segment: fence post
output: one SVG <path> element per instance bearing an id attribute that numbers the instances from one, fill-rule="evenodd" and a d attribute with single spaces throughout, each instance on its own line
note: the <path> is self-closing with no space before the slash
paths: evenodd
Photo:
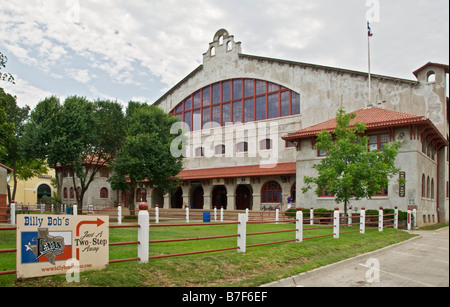
<path id="1" fill-rule="evenodd" d="M 138 239 L 139 243 L 138 248 L 138 256 L 140 259 L 139 263 L 148 263 L 149 257 L 149 228 L 150 226 L 148 208 L 148 204 L 142 201 L 139 205 L 138 224 L 139 224 L 138 233 Z"/>
<path id="2" fill-rule="evenodd" d="M 311 206 L 310 211 L 310 225 L 313 225 L 314 223 L 313 219 L 314 217 L 314 210 Z"/>
<path id="3" fill-rule="evenodd" d="M 363 207 L 361 208 L 360 217 L 360 233 L 363 234 L 365 233 L 365 215 L 366 217 L 365 207 Z"/>
<path id="4" fill-rule="evenodd" d="M 407 230 L 411 230 L 411 210 L 407 210 Z"/>
<path id="5" fill-rule="evenodd" d="M 394 229 L 398 229 L 398 207 L 396 206 L 394 210 Z"/>
<path id="6" fill-rule="evenodd" d="M 122 208 L 120 202 L 118 205 L 118 225 L 122 225 Z"/>
<path id="7" fill-rule="evenodd" d="M 214 221 L 217 222 L 217 208 L 218 207 L 214 206 Z"/>
<path id="8" fill-rule="evenodd" d="M 186 223 L 189 223 L 189 206 L 186 206 L 186 210 L 185 208 L 186 212 Z"/>
<path id="9" fill-rule="evenodd" d="M 78 203 L 74 202 L 73 207 L 72 211 L 73 209 L 73 215 L 76 216 L 78 215 L 77 208 L 77 204 Z"/>
<path id="10" fill-rule="evenodd" d="M 220 219 L 221 222 L 223 222 L 223 206 L 221 206 Z"/>
<path id="11" fill-rule="evenodd" d="M 302 208 L 297 208 L 296 217 L 296 242 L 301 243 L 303 240 L 303 215 Z"/>
<path id="12" fill-rule="evenodd" d="M 238 214 L 238 223 L 239 221 L 238 228 L 238 234 L 239 236 L 237 237 L 238 253 L 245 253 L 246 251 L 246 230 L 247 218 L 246 214 Z"/>
<path id="13" fill-rule="evenodd" d="M 334 238 L 339 238 L 339 227 L 340 219 L 339 208 L 337 207 L 335 207 L 334 216 L 334 222 L 333 226 Z"/>
<path id="14" fill-rule="evenodd" d="M 378 228 L 378 229 L 381 233 L 383 230 L 383 207 L 380 207 L 379 210 Z"/>
<path id="15" fill-rule="evenodd" d="M 246 212 L 247 220 L 249 220 L 249 208 L 246 208 Z"/>
<path id="16" fill-rule="evenodd" d="M 11 225 L 16 225 L 16 205 L 14 200 L 13 199 L 10 205 L 10 215 Z"/>
<path id="17" fill-rule="evenodd" d="M 279 218 L 279 210 L 277 207 L 275 214 L 275 219 L 277 223 L 275 224 L 278 224 Z"/>
<path id="18" fill-rule="evenodd" d="M 412 223 L 414 227 L 417 227 L 417 210 L 414 208 L 412 212 L 414 218 Z"/>
<path id="19" fill-rule="evenodd" d="M 158 224 L 159 224 L 159 206 L 157 203 L 155 206 L 155 223 Z"/>

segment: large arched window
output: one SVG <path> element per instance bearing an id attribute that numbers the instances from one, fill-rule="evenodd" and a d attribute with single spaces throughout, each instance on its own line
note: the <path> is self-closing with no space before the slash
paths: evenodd
<path id="1" fill-rule="evenodd" d="M 282 190 L 280 185 L 275 181 L 270 181 L 266 183 L 265 183 L 261 191 L 261 203 L 280 203 L 282 200 Z"/>
<path id="2" fill-rule="evenodd" d="M 224 126 L 231 123 L 248 122 L 299 114 L 300 112 L 300 95 L 287 88 L 280 85 L 265 81 L 253 79 L 231 79 L 212 84 L 192 94 L 173 109 L 171 113 L 188 125 L 191 131 L 193 131 L 220 126 Z"/>

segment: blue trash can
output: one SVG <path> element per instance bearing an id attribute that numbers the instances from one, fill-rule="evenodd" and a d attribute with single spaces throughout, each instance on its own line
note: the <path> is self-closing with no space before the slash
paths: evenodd
<path id="1" fill-rule="evenodd" d="M 210 212 L 204 212 L 203 215 L 203 221 L 204 223 L 212 221 L 211 220 Z"/>
<path id="2" fill-rule="evenodd" d="M 70 215 L 71 213 L 72 215 L 72 207 L 68 206 L 66 206 L 66 214 Z"/>

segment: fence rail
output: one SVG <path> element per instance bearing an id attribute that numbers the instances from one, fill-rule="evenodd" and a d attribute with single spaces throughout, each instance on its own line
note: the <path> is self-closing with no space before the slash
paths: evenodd
<path id="1" fill-rule="evenodd" d="M 294 218 L 290 217 L 267 220 L 249 220 L 249 212 L 243 213 L 238 213 L 237 220 L 231 221 L 224 221 L 212 223 L 190 223 L 189 214 L 185 223 L 152 224 L 150 227 L 150 214 L 151 210 L 148 210 L 147 204 L 141 203 L 140 205 L 137 224 L 126 224 L 110 225 L 109 228 L 137 228 L 138 236 L 136 241 L 109 243 L 109 246 L 116 246 L 137 245 L 138 257 L 108 260 L 110 264 L 122 262 L 135 261 L 142 263 L 146 263 L 151 259 L 155 259 L 232 250 L 236 250 L 241 253 L 246 253 L 246 248 L 276 244 L 280 244 L 288 242 L 295 242 L 300 243 L 304 240 L 330 236 L 337 238 L 342 234 L 354 232 L 359 232 L 363 235 L 367 229 L 377 229 L 382 232 L 384 227 L 389 227 L 398 228 L 398 209 L 395 207 L 395 213 L 391 214 L 383 214 L 383 208 L 380 207 L 378 215 L 366 215 L 365 208 L 362 208 L 359 216 L 342 216 L 336 207 L 333 213 L 333 216 L 316 218 L 311 216 L 305 219 L 302 209 L 298 208 Z M 152 228 L 164 227 L 197 226 L 224 225 L 234 225 L 238 225 L 238 229 L 237 234 L 184 238 L 153 240 L 149 240 L 149 234 Z M 176 242 L 206 240 L 210 240 L 237 237 L 237 246 L 207 250 L 154 256 L 149 256 L 149 245 L 152 244 Z M 286 233 L 289 232 L 295 232 L 295 238 L 284 240 L 246 245 L 246 239 L 249 236 L 253 236 L 280 233 Z M 267 231 L 261 232 L 247 233 L 247 224 L 263 224 L 265 223 L 288 223 L 295 224 L 295 228 L 291 229 Z M 304 237 L 304 233 L 311 230 L 324 229 L 332 228 L 331 232 L 327 234 Z M 340 226 L 355 226 L 360 225 L 359 230 L 352 230 L 340 232 Z M 7 249 L 0 249 L 0 254 L 11 253 L 18 252 L 14 247 Z M 17 227 L 0 227 L 0 231 L 14 231 Z M 16 270 L 0 271 L 0 275 L 15 274 Z M 313 224 L 317 221 L 320 221 L 319 226 L 304 228 L 304 225 Z M 408 211 L 408 222 L 411 222 L 410 214 L 412 212 Z M 323 225 L 324 220 L 331 224 L 329 225 Z M 369 225 L 377 225 L 377 227 L 366 227 Z M 377 217 L 377 221 L 370 221 Z M 359 222 L 354 221 L 359 218 Z"/>

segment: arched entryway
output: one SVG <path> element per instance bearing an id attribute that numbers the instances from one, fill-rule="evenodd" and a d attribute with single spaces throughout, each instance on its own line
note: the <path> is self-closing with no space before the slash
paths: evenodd
<path id="1" fill-rule="evenodd" d="M 42 197 L 47 196 L 47 197 L 51 197 L 51 189 L 49 185 L 45 184 L 42 184 L 38 186 L 37 191 L 37 202 L 40 203 L 41 203 L 41 201 Z"/>
<path id="2" fill-rule="evenodd" d="M 212 193 L 212 204 L 213 208 L 215 205 L 219 210 L 222 206 L 225 210 L 227 207 L 227 188 L 226 190 L 225 186 L 215 186 Z"/>
<path id="3" fill-rule="evenodd" d="M 236 190 L 236 209 L 239 210 L 252 209 L 252 194 L 249 187 L 246 185 L 239 185 Z"/>
<path id="4" fill-rule="evenodd" d="M 204 196 L 203 198 L 204 193 L 203 189 L 201 186 L 197 186 L 199 187 L 194 188 L 192 193 L 191 202 L 191 208 L 196 209 L 203 209 L 204 201 Z"/>
<path id="5" fill-rule="evenodd" d="M 176 192 L 171 195 L 171 208 L 182 208 L 183 206 L 183 192 L 181 187 L 179 187 Z"/>

